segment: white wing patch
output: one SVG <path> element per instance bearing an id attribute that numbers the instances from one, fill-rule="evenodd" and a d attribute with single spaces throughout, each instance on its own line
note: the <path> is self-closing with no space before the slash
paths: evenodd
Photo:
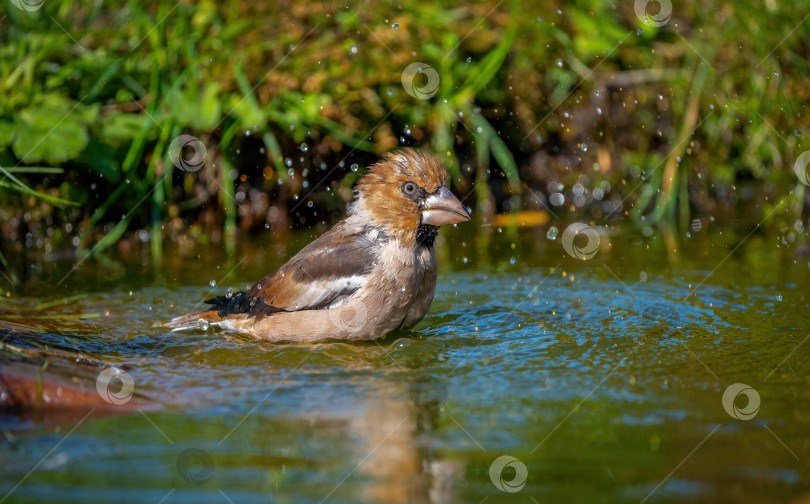
<path id="1" fill-rule="evenodd" d="M 367 280 L 368 276 L 352 275 L 354 276 L 343 277 L 326 280 L 320 280 L 309 282 L 306 289 L 302 291 L 300 295 L 291 306 L 285 308 L 291 311 L 313 308 L 331 308 L 343 303 L 348 298 L 357 290 L 363 286 Z"/>

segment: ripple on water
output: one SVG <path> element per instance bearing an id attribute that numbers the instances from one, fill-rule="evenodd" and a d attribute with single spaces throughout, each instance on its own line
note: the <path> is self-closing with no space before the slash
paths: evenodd
<path id="1" fill-rule="evenodd" d="M 758 473 L 769 484 L 796 484 L 796 471 L 784 466 L 793 459 L 764 427 L 768 427 L 799 452 L 805 429 L 792 402 L 810 400 L 805 381 L 810 374 L 804 359 L 786 359 L 810 330 L 801 314 L 806 307 L 793 283 L 764 286 L 702 284 L 696 293 L 691 292 L 710 270 L 695 268 L 634 283 L 596 268 L 563 277 L 546 269 L 490 274 L 467 272 L 443 274 L 431 312 L 414 331 L 392 335 L 375 342 L 297 344 L 269 344 L 213 330 L 169 333 L 157 325 L 195 307 L 193 301 L 211 294 L 209 287 L 149 288 L 92 295 L 50 308 L 48 320 L 28 322 L 45 330 L 38 343 L 71 349 L 130 367 L 137 387 L 166 406 L 158 412 L 92 421 L 62 445 L 71 475 L 100 475 L 107 481 L 151 481 L 150 488 L 128 488 L 141 500 L 161 500 L 168 490 L 184 483 L 176 474 L 177 453 L 191 447 L 211 453 L 227 494 L 254 498 L 267 489 L 250 483 L 271 473 L 273 489 L 304 488 L 317 503 L 370 452 L 374 456 L 340 490 L 361 492 L 373 481 L 391 482 L 373 472 L 374 467 L 391 469 L 391 461 L 411 460 L 394 471 L 410 483 L 425 475 L 408 473 L 407 467 L 462 465 L 455 486 L 480 500 L 493 490 L 486 475 L 495 454 L 509 453 L 526 462 L 532 479 L 523 492 L 566 500 L 584 500 L 575 491 L 584 467 L 600 488 L 618 488 L 611 497 L 639 501 L 717 425 L 723 425 L 695 456 L 703 473 L 682 466 L 678 481 L 660 488 L 667 495 L 693 496 L 730 479 L 753 480 Z M 720 401 L 724 388 L 734 382 L 752 383 L 761 393 L 763 404 L 758 423 L 731 423 Z M 43 471 L 21 495 L 32 498 L 54 493 L 48 471 Z M 57 438 L 43 437 L 22 466 L 31 467 L 51 449 Z M 98 314 L 97 319 L 70 318 L 87 312 Z M 169 444 L 150 421 L 173 441 Z M 769 462 L 755 462 L 765 453 Z M 713 483 L 702 482 L 711 473 Z"/>

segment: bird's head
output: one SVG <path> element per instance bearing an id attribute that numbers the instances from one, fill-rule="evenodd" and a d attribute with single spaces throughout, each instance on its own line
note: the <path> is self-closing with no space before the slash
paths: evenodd
<path id="1" fill-rule="evenodd" d="M 405 149 L 385 154 L 381 161 L 370 167 L 369 172 L 360 179 L 356 187 L 358 196 L 350 211 L 355 215 L 359 214 L 379 225 L 406 245 L 415 245 L 421 227 L 423 233 L 426 226 L 437 226 L 465 222 L 470 219 L 469 213 L 447 187 L 449 176 L 436 158 L 427 153 L 410 149 Z"/>

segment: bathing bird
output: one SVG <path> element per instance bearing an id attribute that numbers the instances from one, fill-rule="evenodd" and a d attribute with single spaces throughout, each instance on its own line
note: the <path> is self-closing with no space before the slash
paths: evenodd
<path id="1" fill-rule="evenodd" d="M 470 218 L 468 211 L 447 187 L 449 176 L 438 160 L 427 152 L 411 149 L 386 154 L 357 182 L 354 201 L 350 204 L 347 217 L 303 248 L 278 270 L 260 280 L 244 291 L 208 300 L 209 309 L 175 318 L 165 325 L 176 330 L 215 326 L 271 341 L 314 341 L 326 339 L 359 340 L 375 339 L 393 331 L 410 329 L 425 316 L 434 297 L 437 278 L 437 266 L 434 245 L 439 226 L 467 222 Z"/>

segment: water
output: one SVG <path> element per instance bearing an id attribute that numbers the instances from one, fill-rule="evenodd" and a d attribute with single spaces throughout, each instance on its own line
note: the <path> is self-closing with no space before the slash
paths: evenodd
<path id="1" fill-rule="evenodd" d="M 72 269 L 74 261 L 35 262 L 24 285 L 1 304 L 5 321 L 39 328 L 40 343 L 69 348 L 129 371 L 137 394 L 159 407 L 120 415 L 66 415 L 55 419 L 6 414 L 0 417 L 0 501 L 9 502 L 483 502 L 782 502 L 807 498 L 810 417 L 805 414 L 809 379 L 808 260 L 772 236 L 754 234 L 732 253 L 749 229 L 704 229 L 688 238 L 660 232 L 647 237 L 628 226 L 603 230 L 598 253 L 589 261 L 573 259 L 557 240 L 546 240 L 547 227 L 515 232 L 471 225 L 442 231 L 437 244 L 441 282 L 429 315 L 415 330 L 374 342 L 274 345 L 216 332 L 167 333 L 156 324 L 192 309 L 208 296 L 243 287 L 276 267 L 311 238 L 309 233 L 276 242 L 269 233 L 259 241 L 241 243 L 236 257 L 228 259 L 213 247 L 184 247 L 166 254 L 162 265 L 150 264 L 147 248 L 113 253 L 103 261 L 84 261 L 58 288 L 53 285 Z M 742 396 L 724 406 L 723 392 L 736 382 L 750 386 L 761 404 L 751 420 L 734 419 L 752 408 Z M 33 306 L 73 295 L 79 298 L 37 310 Z M 503 470 L 490 476 L 493 461 L 500 458 Z"/>

